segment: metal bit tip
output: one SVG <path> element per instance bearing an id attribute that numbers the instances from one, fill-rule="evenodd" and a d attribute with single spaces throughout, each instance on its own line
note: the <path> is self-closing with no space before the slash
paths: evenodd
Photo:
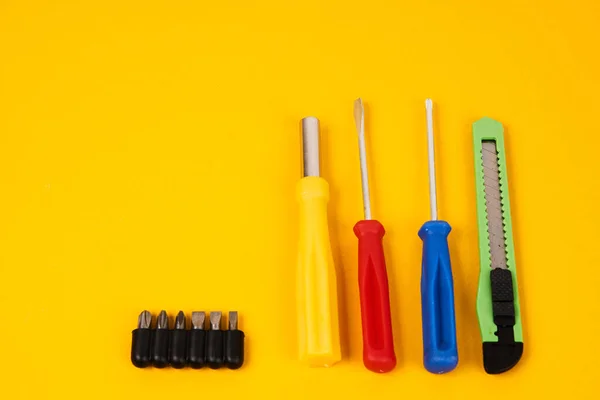
<path id="1" fill-rule="evenodd" d="M 360 135 L 364 133 L 364 109 L 363 105 L 362 100 L 363 99 L 359 98 L 355 100 L 354 105 L 354 116 L 357 134 Z"/>
<path id="2" fill-rule="evenodd" d="M 210 314 L 210 318 L 211 330 L 220 330 L 220 325 L 222 313 L 220 312 L 211 312 Z"/>
<path id="3" fill-rule="evenodd" d="M 168 329 L 168 318 L 167 314 L 165 310 L 162 310 L 159 314 L 157 318 L 157 329 Z"/>
<path id="4" fill-rule="evenodd" d="M 150 312 L 145 310 L 139 315 L 138 320 L 138 328 L 141 329 L 149 329 L 151 325 L 152 320 L 152 316 Z"/>
<path id="5" fill-rule="evenodd" d="M 206 315 L 205 312 L 195 311 L 193 312 L 192 313 L 192 329 L 204 329 Z"/>
<path id="6" fill-rule="evenodd" d="M 426 99 L 425 105 L 426 107 L 427 134 L 428 148 L 428 160 L 429 178 L 430 200 L 430 206 L 431 220 L 438 220 L 437 201 L 436 183 L 435 160 L 434 139 L 433 116 L 433 104 L 431 99 Z"/>
<path id="7" fill-rule="evenodd" d="M 320 176 L 320 144 L 319 121 L 316 117 L 307 117 L 302 119 L 302 137 L 303 159 L 303 176 Z"/>
<path id="8" fill-rule="evenodd" d="M 359 97 L 354 104 L 354 117 L 358 136 L 359 148 L 359 154 L 361 175 L 361 179 L 363 199 L 363 204 L 365 220 L 369 220 L 372 219 L 368 175 L 367 159 L 365 138 L 364 129 L 364 109 L 362 101 Z"/>
<path id="9" fill-rule="evenodd" d="M 229 330 L 237 330 L 238 326 L 238 312 L 236 311 L 230 311 L 229 314 Z"/>
<path id="10" fill-rule="evenodd" d="M 179 311 L 176 317 L 175 322 L 175 329 L 181 330 L 185 330 L 186 328 L 186 319 L 185 315 L 183 311 Z"/>

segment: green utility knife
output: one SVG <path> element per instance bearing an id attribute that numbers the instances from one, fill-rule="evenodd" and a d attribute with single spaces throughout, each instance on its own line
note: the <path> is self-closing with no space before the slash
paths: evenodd
<path id="1" fill-rule="evenodd" d="M 502 124 L 489 118 L 482 118 L 473 124 L 476 183 L 476 195 L 480 264 L 480 272 L 477 299 L 477 310 L 483 345 L 483 362 L 485 371 L 490 374 L 498 374 L 509 370 L 517 364 L 523 354 L 523 340 L 517 281 L 517 272 L 515 260 L 504 142 L 504 130 Z"/>

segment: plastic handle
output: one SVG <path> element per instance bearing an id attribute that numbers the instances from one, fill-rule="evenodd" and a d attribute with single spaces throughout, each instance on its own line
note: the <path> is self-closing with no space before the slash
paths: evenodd
<path id="1" fill-rule="evenodd" d="M 299 359 L 311 366 L 331 366 L 341 360 L 338 313 L 336 272 L 330 247 L 327 214 L 327 205 L 329 198 L 329 187 L 326 181 L 319 177 L 312 176 L 302 178 L 297 185 L 297 195 L 300 217 L 299 248 L 297 268 L 297 306 Z"/>
<path id="2" fill-rule="evenodd" d="M 424 354 L 424 366 L 430 373 L 443 373 L 451 371 L 457 366 L 458 358 L 452 272 L 447 241 L 447 237 L 451 230 L 450 225 L 444 221 L 428 221 L 421 228 L 418 233 L 423 242 L 422 275 L 421 283 L 422 319 Z"/>
<path id="3" fill-rule="evenodd" d="M 375 372 L 389 372 L 396 366 L 391 319 L 388 279 L 382 243 L 382 239 L 385 234 L 385 230 L 382 224 L 376 220 L 361 220 L 354 227 L 354 232 L 359 240 L 358 245 L 358 253 L 359 265 L 358 270 L 362 325 L 363 345 L 363 362 L 366 368 Z"/>

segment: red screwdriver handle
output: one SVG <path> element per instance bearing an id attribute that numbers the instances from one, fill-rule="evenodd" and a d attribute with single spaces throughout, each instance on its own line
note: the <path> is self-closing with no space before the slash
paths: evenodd
<path id="1" fill-rule="evenodd" d="M 382 242 L 385 230 L 382 224 L 376 220 L 361 220 L 354 227 L 354 232 L 358 239 L 358 251 L 359 267 L 358 271 L 362 324 L 363 348 L 363 361 L 366 368 L 375 372 L 388 372 L 395 368 L 396 362 L 393 339 L 389 295 L 389 288 Z"/>

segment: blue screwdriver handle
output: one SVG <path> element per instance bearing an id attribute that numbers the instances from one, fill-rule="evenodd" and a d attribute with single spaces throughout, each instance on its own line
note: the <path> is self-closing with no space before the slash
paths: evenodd
<path id="1" fill-rule="evenodd" d="M 424 356 L 424 366 L 429 372 L 439 374 L 449 372 L 457 366 L 458 360 L 454 303 L 453 282 L 447 239 L 452 227 L 445 221 L 436 220 L 426 222 L 417 233 L 423 242 L 422 272 L 421 283 L 422 317 Z"/>

